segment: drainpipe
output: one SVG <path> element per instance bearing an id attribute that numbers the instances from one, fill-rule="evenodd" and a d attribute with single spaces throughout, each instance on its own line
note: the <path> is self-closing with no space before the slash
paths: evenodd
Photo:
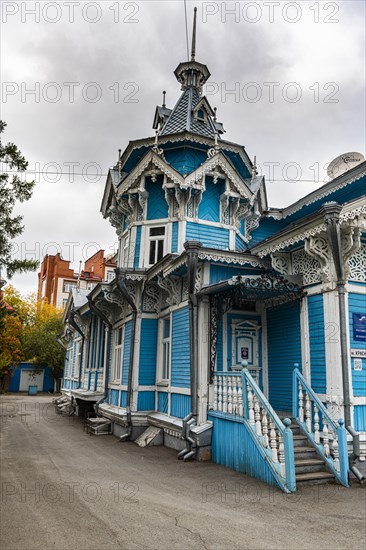
<path id="1" fill-rule="evenodd" d="M 190 346 L 190 374 L 191 396 L 191 412 L 193 417 L 197 422 L 198 409 L 197 405 L 198 399 L 198 313 L 198 300 L 195 291 L 195 287 L 196 273 L 198 261 L 198 253 L 202 245 L 199 241 L 187 241 L 184 245 L 187 255 L 188 286 L 189 304 L 189 310 Z"/>
<path id="2" fill-rule="evenodd" d="M 68 318 L 68 323 L 81 335 L 82 339 L 82 344 L 79 371 L 78 388 L 82 387 L 81 386 L 81 380 L 84 352 L 85 336 L 78 324 L 76 323 L 75 318 L 75 314 L 76 314 L 75 310 L 72 310 L 69 315 Z"/>
<path id="3" fill-rule="evenodd" d="M 133 379 L 133 369 L 135 346 L 136 323 L 137 319 L 137 309 L 135 303 L 129 293 L 125 283 L 125 271 L 118 267 L 115 270 L 117 287 L 122 297 L 125 299 L 132 309 L 132 324 L 131 339 L 129 363 L 128 377 L 126 410 L 127 414 L 127 425 L 128 429 L 127 433 L 120 437 L 120 441 L 130 439 L 132 434 L 132 424 L 131 405 L 133 393 L 133 387 L 132 383 Z"/>
<path id="4" fill-rule="evenodd" d="M 96 404 L 96 413 L 99 405 L 104 402 L 107 397 L 108 393 L 109 368 L 110 362 L 111 343 L 112 333 L 112 325 L 104 313 L 99 310 L 93 302 L 91 297 L 89 294 L 87 297 L 90 310 L 99 318 L 103 321 L 108 328 L 107 352 L 106 355 L 106 369 L 105 376 L 104 393 L 104 397 L 99 400 Z"/>
<path id="5" fill-rule="evenodd" d="M 196 443 L 190 434 L 190 427 L 197 424 L 198 408 L 197 404 L 198 402 L 198 300 L 195 291 L 195 287 L 196 273 L 198 261 L 198 252 L 202 245 L 199 241 L 187 241 L 184 245 L 187 255 L 188 288 L 189 304 L 189 320 L 190 342 L 190 380 L 191 402 L 191 412 L 183 419 L 182 426 L 182 435 L 186 442 L 186 447 L 178 453 L 178 459 L 188 460 L 195 457 L 197 451 L 196 447 Z"/>
<path id="6" fill-rule="evenodd" d="M 341 356 L 343 396 L 345 423 L 345 427 L 352 437 L 353 451 L 350 459 L 353 460 L 359 457 L 359 435 L 353 428 L 351 424 L 351 408 L 350 389 L 348 365 L 347 326 L 346 308 L 345 293 L 346 295 L 345 276 L 343 262 L 340 221 L 340 214 L 342 207 L 334 201 L 324 204 L 321 210 L 326 224 L 328 239 L 331 247 L 332 255 L 336 271 L 339 308 L 339 322 L 340 334 Z M 359 481 L 363 482 L 364 478 L 357 468 L 351 465 L 350 469 Z"/>

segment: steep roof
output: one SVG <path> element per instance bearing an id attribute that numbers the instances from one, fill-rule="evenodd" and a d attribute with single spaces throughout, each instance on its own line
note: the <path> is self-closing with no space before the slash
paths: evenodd
<path id="1" fill-rule="evenodd" d="M 165 135 L 187 131 L 210 138 L 214 138 L 216 130 L 213 119 L 208 115 L 205 120 L 200 120 L 194 117 L 193 111 L 202 99 L 197 88 L 190 86 L 184 90 L 177 103 L 163 127 L 159 135 Z"/>

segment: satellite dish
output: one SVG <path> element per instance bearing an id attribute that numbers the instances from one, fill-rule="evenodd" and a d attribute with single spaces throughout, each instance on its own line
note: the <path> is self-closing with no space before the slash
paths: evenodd
<path id="1" fill-rule="evenodd" d="M 350 152 L 341 155 L 337 157 L 328 165 L 327 172 L 328 176 L 333 179 L 343 174 L 364 161 L 365 160 L 364 156 L 360 153 L 354 152 Z"/>

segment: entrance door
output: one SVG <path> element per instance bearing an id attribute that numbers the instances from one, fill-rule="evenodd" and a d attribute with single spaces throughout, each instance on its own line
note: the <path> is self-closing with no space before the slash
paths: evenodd
<path id="1" fill-rule="evenodd" d="M 232 347 L 231 345 L 232 353 L 231 370 L 242 370 L 243 367 L 241 363 L 244 359 L 248 364 L 248 370 L 258 384 L 260 383 L 260 374 L 261 368 L 259 350 L 259 336 L 260 326 L 257 321 L 246 320 L 244 321 L 234 320 L 232 323 Z"/>
<path id="2" fill-rule="evenodd" d="M 19 391 L 28 392 L 29 386 L 31 385 L 35 385 L 38 387 L 38 391 L 43 391 L 43 382 L 44 372 L 42 372 L 33 377 L 34 369 L 22 369 L 20 378 Z"/>

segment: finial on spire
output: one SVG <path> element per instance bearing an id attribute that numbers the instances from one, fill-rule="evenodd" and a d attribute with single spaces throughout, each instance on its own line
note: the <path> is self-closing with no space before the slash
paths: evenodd
<path id="1" fill-rule="evenodd" d="M 194 16 L 193 27 L 192 40 L 191 57 L 191 61 L 195 61 L 196 47 L 196 25 L 197 11 L 197 7 L 195 7 L 194 10 Z"/>
<path id="2" fill-rule="evenodd" d="M 166 108 L 166 91 L 163 91 L 163 100 L 162 107 L 165 108 Z"/>
<path id="3" fill-rule="evenodd" d="M 214 107 L 214 120 L 216 123 L 217 119 L 217 107 Z"/>

